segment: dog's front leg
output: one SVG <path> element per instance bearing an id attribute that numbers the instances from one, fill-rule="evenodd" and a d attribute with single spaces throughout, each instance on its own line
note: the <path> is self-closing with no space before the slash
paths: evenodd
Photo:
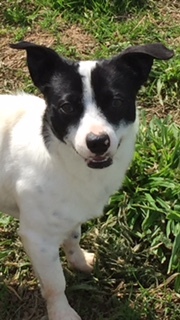
<path id="1" fill-rule="evenodd" d="M 49 320 L 81 320 L 77 313 L 71 308 L 64 293 L 65 289 L 65 280 L 61 264 L 59 258 L 59 251 L 58 244 L 53 242 L 53 237 L 48 237 L 48 235 L 41 232 L 34 231 L 34 230 L 30 225 L 26 226 L 25 224 L 20 224 L 20 229 L 19 233 L 21 237 L 24 247 L 26 251 L 29 256 L 41 285 L 42 294 L 46 300 Z"/>
<path id="2" fill-rule="evenodd" d="M 77 229 L 73 230 L 68 238 L 63 244 L 63 248 L 65 252 L 68 261 L 70 265 L 70 267 L 89 273 L 92 271 L 95 259 L 94 254 L 86 251 L 81 248 L 79 244 L 81 236 L 81 227 L 80 225 Z"/>

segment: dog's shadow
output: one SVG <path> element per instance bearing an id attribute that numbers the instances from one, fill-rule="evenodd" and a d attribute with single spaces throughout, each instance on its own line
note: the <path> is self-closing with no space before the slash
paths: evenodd
<path id="1" fill-rule="evenodd" d="M 82 320 L 138 320 L 143 319 L 142 314 L 142 308 L 139 306 L 135 306 L 135 301 L 130 296 L 129 291 L 124 288 L 121 296 L 121 289 L 113 293 L 109 285 L 109 279 L 101 278 L 97 278 L 96 271 L 90 275 L 86 275 L 80 272 L 73 272 L 65 266 L 64 270 L 67 283 L 67 287 L 66 292 L 69 302 L 82 318 Z M 29 280 L 27 285 L 23 284 L 18 286 L 17 283 L 5 284 L 1 278 L 0 283 L 0 308 L 1 320 L 42 320 L 46 319 L 46 309 L 45 302 L 41 295 L 39 287 L 37 283 L 34 283 L 32 278 L 32 285 Z M 150 316 L 145 319 L 155 319 L 149 315 Z M 153 314 L 153 306 L 150 313 Z"/>
<path id="2" fill-rule="evenodd" d="M 68 281 L 67 295 L 71 304 L 81 316 L 83 320 L 109 320 L 107 319 L 116 320 L 140 320 L 141 318 L 139 313 L 133 310 L 128 301 L 124 302 L 120 301 L 117 297 L 112 297 L 108 299 L 107 295 L 105 295 L 103 291 L 100 291 L 98 287 L 90 285 L 86 278 L 86 283 L 81 282 L 85 280 L 83 276 L 78 275 L 78 279 L 81 280 L 79 285 L 74 284 L 70 288 L 70 281 Z M 33 289 L 25 285 L 17 287 L 17 284 L 7 285 L 0 283 L 0 308 L 1 320 L 47 320 L 45 302 L 40 293 L 38 286 Z M 126 318 L 123 316 L 125 310 L 126 312 Z"/>

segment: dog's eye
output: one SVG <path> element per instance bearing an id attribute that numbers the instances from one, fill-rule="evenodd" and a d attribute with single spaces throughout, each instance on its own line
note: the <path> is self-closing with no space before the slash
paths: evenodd
<path id="1" fill-rule="evenodd" d="M 123 103 L 123 99 L 121 98 L 114 98 L 112 102 L 112 108 L 117 109 L 121 107 Z"/>
<path id="2" fill-rule="evenodd" d="M 60 109 L 63 113 L 67 114 L 71 114 L 75 112 L 75 108 L 72 104 L 67 102 L 68 103 L 65 103 L 61 105 L 60 104 Z"/>

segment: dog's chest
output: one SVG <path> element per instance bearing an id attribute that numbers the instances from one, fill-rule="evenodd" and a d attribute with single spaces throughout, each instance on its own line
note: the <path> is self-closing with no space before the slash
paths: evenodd
<path id="1" fill-rule="evenodd" d="M 106 175 L 105 179 L 100 173 L 100 175 L 94 172 L 93 174 L 88 176 L 84 176 L 84 179 L 79 179 L 73 176 L 61 176 L 59 180 L 56 175 L 56 179 L 53 179 L 53 185 L 50 184 L 48 187 L 49 191 L 44 194 L 45 198 L 45 202 L 48 202 L 47 206 L 49 207 L 49 217 L 54 223 L 61 224 L 62 220 L 70 221 L 68 222 L 74 225 L 85 222 L 89 219 L 94 218 L 102 214 L 103 208 L 107 202 L 110 195 L 119 187 L 121 182 L 116 178 L 113 179 L 113 172 L 111 169 L 111 174 Z"/>

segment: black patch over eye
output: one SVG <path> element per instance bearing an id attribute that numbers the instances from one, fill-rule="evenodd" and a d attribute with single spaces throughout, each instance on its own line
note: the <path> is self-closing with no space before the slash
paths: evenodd
<path id="1" fill-rule="evenodd" d="M 122 108 L 124 102 L 123 98 L 118 97 L 120 98 L 116 97 L 118 98 L 113 98 L 112 102 L 111 103 L 111 107 L 114 109 L 118 109 Z"/>
<path id="2" fill-rule="evenodd" d="M 77 127 L 83 114 L 84 110 L 84 105 L 82 100 L 83 92 L 82 79 L 78 71 L 79 64 L 67 61 L 63 69 L 61 64 L 57 65 L 56 72 L 54 70 L 54 75 L 51 77 L 50 82 L 46 91 L 45 98 L 47 107 L 46 108 L 43 120 L 42 132 L 44 140 L 47 146 L 48 146 L 51 136 L 49 132 L 49 128 L 58 139 L 65 143 L 72 126 L 76 126 Z"/>
<path id="3" fill-rule="evenodd" d="M 107 121 L 116 126 L 122 121 L 126 123 L 130 123 L 135 121 L 136 113 L 135 104 L 135 100 L 137 89 L 136 81 L 129 72 L 127 68 L 122 64 L 118 70 L 111 62 L 103 61 L 98 63 L 95 69 L 92 70 L 91 75 L 91 83 L 94 93 L 95 100 L 98 107 L 107 120 Z"/>
<path id="4" fill-rule="evenodd" d="M 74 105 L 68 102 L 67 102 L 60 104 L 59 109 L 59 110 L 65 114 L 70 115 L 74 114 L 77 111 Z"/>

